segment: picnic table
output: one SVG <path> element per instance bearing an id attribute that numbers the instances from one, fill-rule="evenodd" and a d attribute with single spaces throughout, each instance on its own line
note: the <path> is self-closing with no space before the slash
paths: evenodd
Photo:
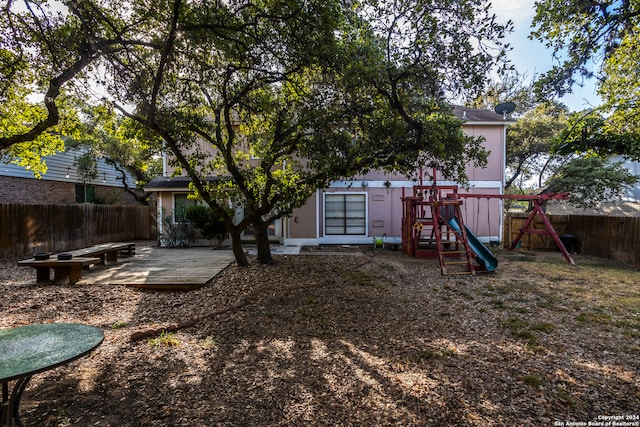
<path id="1" fill-rule="evenodd" d="M 101 329 L 89 325 L 69 323 L 52 323 L 50 324 L 37 324 L 0 330 L 0 382 L 2 386 L 2 404 L 0 408 L 0 426 L 9 427 L 13 425 L 23 426 L 19 414 L 19 407 L 22 395 L 31 377 L 36 374 L 61 366 L 86 355 L 101 344 L 105 336 Z M 10 393 L 9 384 L 15 381 Z"/>
<path id="2" fill-rule="evenodd" d="M 17 262 L 19 266 L 32 267 L 37 270 L 37 283 L 48 282 L 50 279 L 50 270 L 54 269 L 54 281 L 64 280 L 67 276 L 71 284 L 75 283 L 81 279 L 83 269 L 87 269 L 92 265 L 97 264 L 104 265 L 108 262 L 117 262 L 119 255 L 133 256 L 135 253 L 135 243 L 131 242 L 113 242 L 94 245 L 86 248 L 65 252 L 70 259 L 61 259 L 54 257 L 50 257 L 46 259 L 37 259 L 33 258 Z"/>

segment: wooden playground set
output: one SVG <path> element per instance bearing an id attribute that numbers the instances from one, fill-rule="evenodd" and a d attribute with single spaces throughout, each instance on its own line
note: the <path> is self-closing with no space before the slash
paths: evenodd
<path id="1" fill-rule="evenodd" d="M 492 272 L 497 268 L 498 260 L 484 243 L 480 241 L 464 223 L 461 207 L 465 199 L 473 198 L 480 199 L 510 199 L 529 202 L 531 206 L 530 214 L 509 248 L 510 251 L 516 248 L 525 234 L 546 234 L 552 238 L 568 263 L 575 264 L 545 213 L 545 206 L 548 200 L 566 200 L 570 193 L 553 193 L 537 195 L 461 194 L 457 185 L 437 185 L 435 169 L 431 185 L 417 185 L 413 187 L 413 194 L 407 196 L 403 190 L 402 245 L 402 252 L 410 256 L 420 258 L 438 258 L 442 275 L 461 274 L 474 275 L 478 272 Z M 545 228 L 541 229 L 532 227 L 536 216 L 540 217 Z"/>

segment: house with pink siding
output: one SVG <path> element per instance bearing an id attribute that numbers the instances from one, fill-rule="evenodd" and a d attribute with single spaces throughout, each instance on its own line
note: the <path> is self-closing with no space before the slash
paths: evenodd
<path id="1" fill-rule="evenodd" d="M 375 238 L 383 238 L 389 241 L 399 241 L 401 236 L 402 206 L 402 197 L 412 195 L 414 185 L 431 185 L 432 170 L 419 170 L 411 177 L 381 172 L 372 172 L 349 180 L 333 182 L 329 187 L 316 191 L 303 206 L 293 211 L 289 217 L 278 220 L 270 227 L 271 240 L 286 245 L 364 244 L 372 244 Z M 503 194 L 505 170 L 506 129 L 513 121 L 492 111 L 455 107 L 454 112 L 457 117 L 465 121 L 464 131 L 471 136 L 484 138 L 484 146 L 490 152 L 486 168 L 468 167 L 466 171 L 469 178 L 468 188 L 460 188 L 460 193 L 476 194 Z M 466 225 L 483 242 L 502 241 L 502 200 L 491 198 L 465 198 L 462 207 L 463 219 Z M 155 191 L 158 195 L 158 218 L 174 211 L 178 205 L 188 205 L 196 202 L 187 198 L 189 179 L 184 177 L 168 178 L 172 172 L 165 158 L 165 176 L 155 179 L 145 187 L 145 191 Z M 456 184 L 437 173 L 436 179 L 440 185 L 451 185 Z M 239 221 L 244 215 L 240 207 L 235 213 Z M 251 230 L 245 230 L 243 238 L 252 239 Z"/>

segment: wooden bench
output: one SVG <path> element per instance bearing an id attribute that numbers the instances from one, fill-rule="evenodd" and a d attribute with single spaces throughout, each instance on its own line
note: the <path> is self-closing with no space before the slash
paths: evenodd
<path id="1" fill-rule="evenodd" d="M 119 255 L 132 256 L 135 254 L 135 243 L 131 242 L 117 242 L 113 243 L 107 243 L 95 245 L 85 248 L 67 252 L 73 255 L 73 257 L 96 257 L 100 258 L 100 264 L 104 265 L 108 262 L 117 262 Z"/>
<path id="2" fill-rule="evenodd" d="M 69 260 L 60 260 L 56 258 L 52 258 L 44 260 L 29 259 L 17 262 L 19 266 L 33 267 L 37 271 L 37 283 L 48 282 L 50 279 L 50 269 L 54 269 L 54 280 L 59 281 L 69 277 L 69 284 L 73 284 L 80 280 L 83 268 L 87 268 L 91 265 L 100 263 L 100 258 L 82 257 L 75 257 Z"/>

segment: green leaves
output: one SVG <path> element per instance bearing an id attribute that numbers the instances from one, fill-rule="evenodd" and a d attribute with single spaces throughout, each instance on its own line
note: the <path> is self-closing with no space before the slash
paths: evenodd
<path id="1" fill-rule="evenodd" d="M 620 7 L 626 7 L 627 3 L 610 1 L 596 3 L 586 0 L 567 2 L 556 0 L 545 0 L 536 3 L 536 14 L 532 23 L 536 28 L 531 35 L 546 43 L 548 47 L 552 48 L 556 57 L 562 60 L 563 64 L 555 67 L 544 75 L 538 83 L 538 93 L 541 99 L 547 98 L 554 93 L 560 95 L 571 92 L 571 87 L 575 84 L 579 84 L 581 78 L 590 78 L 594 74 L 591 68 L 590 60 L 597 60 L 598 56 L 608 51 L 615 48 L 617 38 L 625 24 L 618 21 L 616 17 L 621 12 Z"/>
<path id="2" fill-rule="evenodd" d="M 11 145 L 5 148 L 0 148 L 0 154 L 5 162 L 11 162 L 26 168 L 38 178 L 48 170 L 42 158 L 64 150 L 64 144 L 60 136 L 61 131 L 70 134 L 76 131 L 77 121 L 73 111 L 69 111 L 69 104 L 61 100 L 63 114 L 61 124 L 53 128 L 48 132 L 41 134 L 32 140 Z M 14 86 L 5 90 L 4 99 L 0 104 L 0 139 L 27 132 L 37 123 L 44 119 L 47 115 L 46 109 L 40 104 L 27 101 L 26 96 L 28 91 L 24 88 Z"/>
<path id="3" fill-rule="evenodd" d="M 568 121 L 566 128 L 558 135 L 554 143 L 553 152 L 565 155 L 574 153 L 578 154 L 583 153 L 590 155 L 596 155 L 605 157 L 613 155 L 619 155 L 632 160 L 640 160 L 640 135 L 637 130 L 631 129 L 618 133 L 619 128 L 611 123 L 612 117 L 605 118 L 595 110 L 572 114 Z"/>
<path id="4" fill-rule="evenodd" d="M 561 168 L 548 182 L 549 187 L 556 192 L 571 192 L 570 203 L 577 206 L 587 208 L 595 207 L 600 201 L 618 200 L 624 196 L 626 190 L 640 181 L 640 177 L 634 175 L 624 167 L 622 162 L 609 163 L 601 157 L 590 156 L 575 158 Z"/>
<path id="5" fill-rule="evenodd" d="M 539 187 L 544 182 L 544 178 L 549 172 L 549 168 L 554 166 L 560 159 L 554 158 L 552 151 L 553 142 L 559 133 L 565 129 L 568 113 L 565 106 L 555 103 L 544 103 L 537 106 L 520 117 L 516 123 L 508 128 L 507 132 L 506 153 L 507 174 L 505 187 L 509 188 L 519 182 L 524 183 L 528 181 L 537 181 Z"/>
<path id="6" fill-rule="evenodd" d="M 543 75 L 536 84 L 538 96 L 542 99 L 571 92 L 573 86 L 582 83 L 583 79 L 595 77 L 598 79 L 598 91 L 604 103 L 599 110 L 601 114 L 607 116 L 606 124 L 607 132 L 620 135 L 628 133 L 635 134 L 640 133 L 639 111 L 640 99 L 639 61 L 640 55 L 638 32 L 640 28 L 640 4 L 636 2 L 611 0 L 595 2 L 587 0 L 581 0 L 568 2 L 559 0 L 544 0 L 536 3 L 536 14 L 533 23 L 536 28 L 532 35 L 542 41 L 554 50 L 555 56 L 563 62 Z"/>

